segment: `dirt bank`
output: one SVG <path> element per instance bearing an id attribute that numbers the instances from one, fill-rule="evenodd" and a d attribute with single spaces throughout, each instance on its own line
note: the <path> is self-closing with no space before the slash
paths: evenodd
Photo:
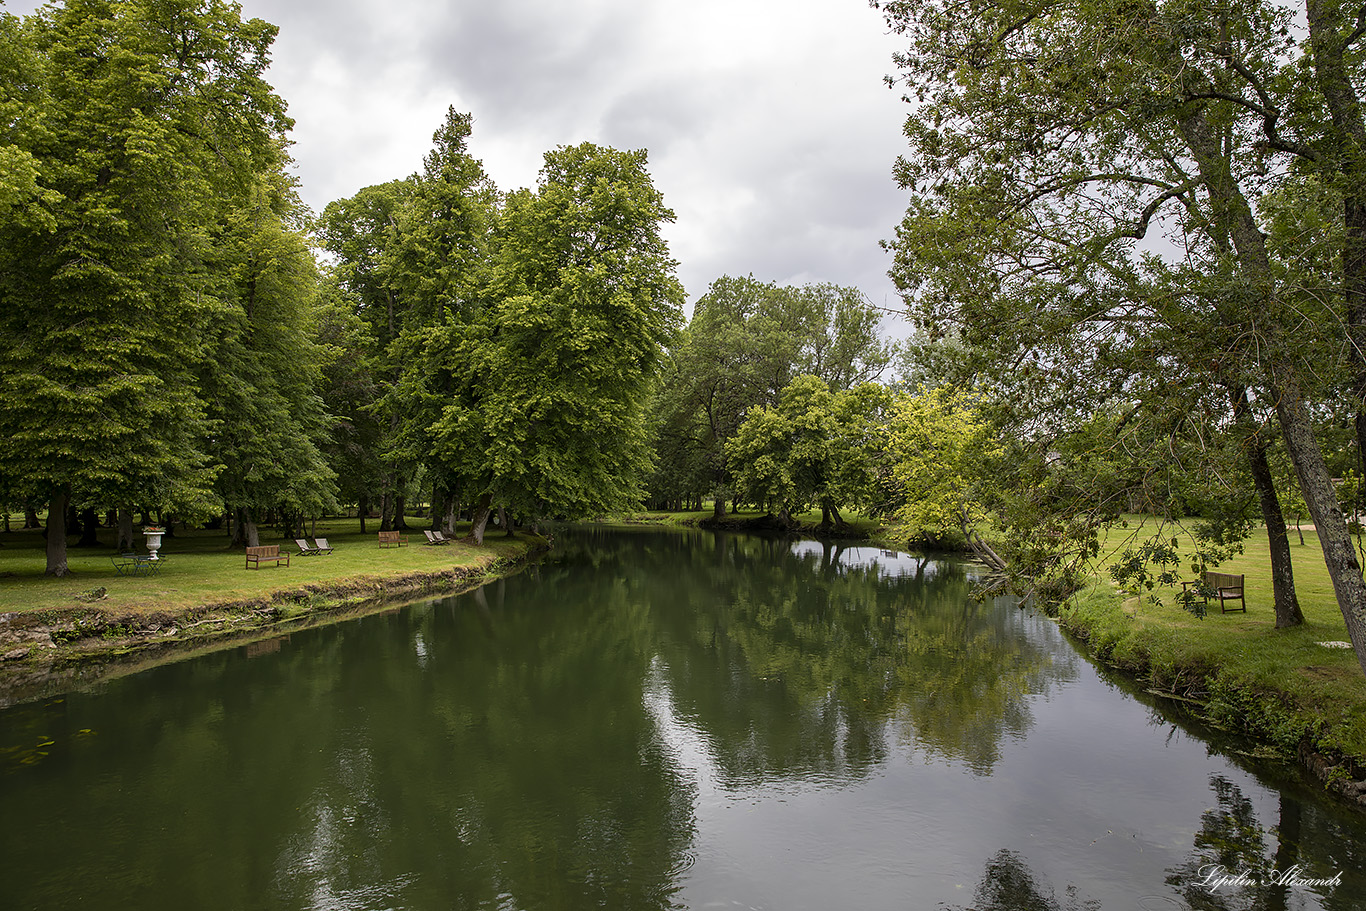
<path id="1" fill-rule="evenodd" d="M 399 607 L 406 603 L 468 591 L 498 577 L 510 575 L 547 551 L 542 547 L 519 558 L 496 560 L 437 571 L 316 583 L 272 593 L 269 597 L 206 604 L 181 611 L 116 612 L 102 609 L 97 601 L 77 608 L 0 614 L 0 708 L 92 685 L 111 678 L 201 654 Z"/>

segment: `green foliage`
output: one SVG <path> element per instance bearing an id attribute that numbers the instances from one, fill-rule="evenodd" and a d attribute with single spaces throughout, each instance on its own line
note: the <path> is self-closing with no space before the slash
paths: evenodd
<path id="1" fill-rule="evenodd" d="M 211 327 L 214 357 L 205 363 L 200 383 L 208 402 L 216 441 L 215 454 L 223 463 L 217 486 L 221 504 L 250 511 L 278 505 L 298 514 L 315 515 L 335 507 L 335 473 L 321 455 L 329 424 L 319 393 L 325 351 L 313 342 L 317 282 L 314 261 L 303 237 L 287 225 L 299 205 L 291 191 L 278 180 L 260 184 L 248 207 L 229 214 L 215 271 L 223 282 L 219 292 L 222 304 Z"/>
<path id="2" fill-rule="evenodd" d="M 898 394 L 891 406 L 885 446 L 892 463 L 892 477 L 897 497 L 895 518 L 911 527 L 941 533 L 948 530 L 960 533 L 967 542 L 980 537 L 998 494 L 997 467 L 1003 451 L 980 407 L 964 394 L 945 387 Z"/>
<path id="3" fill-rule="evenodd" d="M 737 464 L 727 448 L 752 410 L 761 406 L 775 406 L 793 379 L 805 375 L 817 377 L 836 393 L 877 379 L 890 360 L 892 348 L 878 337 L 879 313 L 856 289 L 821 283 L 796 287 L 764 283 L 751 277 L 721 276 L 695 304 L 693 317 L 676 346 L 654 409 L 659 463 L 676 469 L 655 479 L 651 489 L 658 498 L 667 490 L 698 498 L 713 496 L 723 502 L 735 493 Z"/>
<path id="4" fill-rule="evenodd" d="M 659 227 L 674 218 L 648 176 L 644 151 L 622 152 L 585 143 L 547 153 L 537 191 L 510 194 L 498 226 L 488 287 L 482 291 L 483 306 L 467 322 L 450 312 L 425 345 L 452 391 L 429 430 L 435 460 L 467 489 L 534 516 L 580 516 L 602 512 L 638 500 L 650 457 L 642 416 L 666 347 L 675 334 L 683 295 Z"/>
<path id="5" fill-rule="evenodd" d="M 728 445 L 728 458 L 737 466 L 735 481 L 740 498 L 789 515 L 806 510 L 814 503 L 821 505 L 827 525 L 833 512 L 837 523 L 844 524 L 837 510 L 847 505 L 864 505 L 873 497 L 875 455 L 869 444 L 875 438 L 890 396 L 885 388 L 872 382 L 834 393 L 823 379 L 809 375 L 797 377 L 783 390 L 776 406 L 761 405 L 751 411 Z"/>
<path id="6" fill-rule="evenodd" d="M 73 495 L 77 503 L 171 508 L 191 517 L 219 511 L 212 485 L 232 464 L 221 446 L 231 418 L 218 394 L 257 381 L 244 374 L 206 389 L 204 374 L 235 370 L 241 360 L 226 347 L 235 312 L 259 294 L 263 310 L 287 294 L 311 295 L 310 275 L 288 274 L 278 259 L 309 260 L 293 219 L 262 197 L 286 195 L 284 133 L 290 125 L 282 102 L 262 79 L 275 28 L 222 3 L 72 0 L 25 18 L 0 17 L 3 31 L 0 157 L 7 165 L 0 201 L 0 458 L 11 487 L 32 499 Z M 299 319 L 260 320 L 260 334 L 299 332 Z M 53 541 L 49 571 L 64 572 L 64 542 Z M 264 419 L 259 426 L 287 435 L 299 428 Z M 296 349 L 278 366 L 309 369 Z M 311 377 L 287 372 L 280 382 L 298 379 L 309 394 Z M 279 216 L 268 226 L 256 216 L 265 207 Z"/>

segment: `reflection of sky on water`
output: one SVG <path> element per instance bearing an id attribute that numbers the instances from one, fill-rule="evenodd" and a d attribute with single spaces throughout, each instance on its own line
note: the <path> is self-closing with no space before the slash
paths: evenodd
<path id="1" fill-rule="evenodd" d="M 845 546 L 838 544 L 824 544 L 818 541 L 803 540 L 792 544 L 791 553 L 798 558 L 811 557 L 824 560 L 828 553 L 830 559 L 841 566 L 853 568 L 876 568 L 883 579 L 918 575 L 926 579 L 934 577 L 939 569 L 936 558 L 924 555 L 917 555 L 866 545 Z"/>

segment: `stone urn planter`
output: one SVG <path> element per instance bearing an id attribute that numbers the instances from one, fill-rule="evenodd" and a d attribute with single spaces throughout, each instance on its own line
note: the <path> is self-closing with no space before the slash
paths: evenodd
<path id="1" fill-rule="evenodd" d="M 146 537 L 146 545 L 152 561 L 159 560 L 158 551 L 161 546 L 161 540 L 164 533 L 164 528 L 153 526 L 148 526 L 143 529 L 143 533 Z"/>

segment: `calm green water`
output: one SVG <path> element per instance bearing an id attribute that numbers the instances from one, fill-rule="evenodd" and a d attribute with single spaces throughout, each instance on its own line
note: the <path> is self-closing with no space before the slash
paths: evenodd
<path id="1" fill-rule="evenodd" d="M 548 563 L 474 593 L 181 663 L 0 714 L 0 908 L 220 909 L 1019 909 L 1366 908 L 1366 831 L 1361 818 L 1211 742 L 1100 676 L 1048 621 L 1006 603 L 974 604 L 963 566 L 871 550 L 698 534 L 568 532 Z M 1340 886 L 1201 887 L 1209 864 L 1265 877 L 1275 870 L 1343 880 Z"/>

